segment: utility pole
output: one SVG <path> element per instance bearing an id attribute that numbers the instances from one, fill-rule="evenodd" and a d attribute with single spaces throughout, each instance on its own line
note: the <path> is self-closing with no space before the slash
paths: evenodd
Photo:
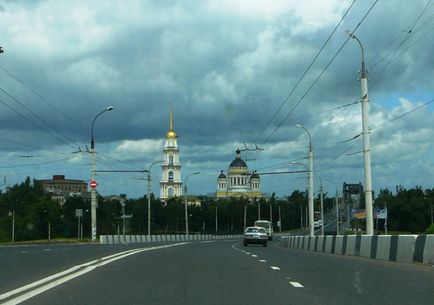
<path id="1" fill-rule="evenodd" d="M 367 71 L 365 66 L 364 55 L 364 50 L 362 45 L 359 39 L 352 33 L 348 33 L 349 36 L 357 41 L 361 49 L 361 64 L 360 79 L 361 87 L 362 109 L 362 125 L 363 145 L 364 167 L 365 193 L 366 224 L 366 235 L 372 236 L 374 232 L 373 217 L 372 183 L 371 180 L 371 164 L 370 153 L 369 122 L 368 118 L 369 112 L 369 108 L 368 101 L 369 103 L 368 94 Z"/>
<path id="2" fill-rule="evenodd" d="M 246 219 L 247 205 L 247 201 L 245 201 L 244 204 L 244 231 L 246 228 Z"/>
<path id="3" fill-rule="evenodd" d="M 148 187 L 147 191 L 148 203 L 148 215 L 147 224 L 148 228 L 147 231 L 149 237 L 151 234 L 151 201 L 150 197 L 151 187 L 151 169 L 153 165 L 158 163 L 162 163 L 164 161 L 154 161 L 150 166 L 147 172 L 147 177 Z"/>
<path id="4" fill-rule="evenodd" d="M 97 235 L 97 214 L 96 216 L 97 200 L 96 189 L 95 178 L 96 167 L 94 154 L 95 154 L 94 128 L 95 121 L 100 115 L 115 108 L 113 106 L 109 106 L 104 110 L 97 114 L 94 119 L 91 126 L 91 164 L 92 162 L 91 169 L 91 183 L 95 185 L 95 187 L 91 187 L 91 233 L 92 241 L 96 241 Z"/>
<path id="5" fill-rule="evenodd" d="M 12 213 L 12 243 L 14 243 L 15 239 L 15 211 L 13 208 Z"/>
<path id="6" fill-rule="evenodd" d="M 324 219 L 324 215 L 323 198 L 323 186 L 321 181 L 320 190 L 320 203 L 321 221 L 321 235 L 324 236 L 324 225 L 325 227 Z"/>
<path id="7" fill-rule="evenodd" d="M 258 220 L 262 219 L 261 218 L 260 202 L 260 200 L 258 200 L 258 201 Z"/>
<path id="8" fill-rule="evenodd" d="M 218 207 L 216 203 L 215 212 L 215 231 L 217 234 L 218 230 Z"/>
<path id="9" fill-rule="evenodd" d="M 283 232 L 282 231 L 282 227 L 281 214 L 281 208 L 280 203 L 278 207 L 279 219 L 279 233 Z"/>

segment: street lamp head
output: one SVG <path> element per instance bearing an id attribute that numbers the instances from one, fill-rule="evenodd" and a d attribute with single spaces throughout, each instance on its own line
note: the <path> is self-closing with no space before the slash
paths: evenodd
<path id="1" fill-rule="evenodd" d="M 300 124 L 296 124 L 296 127 L 298 128 L 302 128 L 304 127 Z"/>
<path id="2" fill-rule="evenodd" d="M 114 107 L 113 106 L 109 106 L 105 109 L 108 111 L 110 111 L 114 109 Z"/>

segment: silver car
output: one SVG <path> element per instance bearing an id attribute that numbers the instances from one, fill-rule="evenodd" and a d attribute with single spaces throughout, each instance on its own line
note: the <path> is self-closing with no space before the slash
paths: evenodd
<path id="1" fill-rule="evenodd" d="M 243 244 L 244 246 L 248 246 L 248 244 L 262 244 L 265 248 L 267 245 L 268 236 L 264 228 L 258 227 L 247 227 L 244 232 Z"/>

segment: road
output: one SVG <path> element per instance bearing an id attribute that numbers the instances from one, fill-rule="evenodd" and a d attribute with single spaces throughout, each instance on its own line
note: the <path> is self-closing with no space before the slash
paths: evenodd
<path id="1" fill-rule="evenodd" d="M 240 240 L 182 243 L 163 243 L 148 245 L 57 245 L 0 247 L 0 304 L 106 304 L 154 304 L 187 304 L 191 305 L 218 304 L 280 305 L 285 304 L 328 304 L 434 305 L 434 267 L 429 265 L 406 264 L 280 248 L 277 241 L 270 242 L 268 247 L 256 246 L 243 247 Z M 17 288 L 29 285 L 21 291 Z"/>

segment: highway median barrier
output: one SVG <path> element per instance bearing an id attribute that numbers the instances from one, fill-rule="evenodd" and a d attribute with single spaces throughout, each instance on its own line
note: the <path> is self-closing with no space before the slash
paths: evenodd
<path id="1" fill-rule="evenodd" d="M 344 235 L 312 236 L 300 236 L 282 235 L 280 239 L 279 245 L 284 248 L 289 248 L 307 251 L 321 252 L 339 255 L 346 255 L 387 261 L 408 263 L 417 262 L 429 264 L 434 264 L 434 235 L 376 235 L 372 236 L 362 235 Z"/>
<path id="2" fill-rule="evenodd" d="M 120 235 L 100 235 L 100 244 L 132 244 L 164 242 L 172 242 L 191 241 L 195 242 L 200 241 L 219 240 L 234 239 L 242 239 L 243 235 L 239 234 L 227 235 L 221 235 L 199 234 L 191 234 L 187 237 L 185 234 L 169 235 L 161 234 L 163 235 Z"/>

